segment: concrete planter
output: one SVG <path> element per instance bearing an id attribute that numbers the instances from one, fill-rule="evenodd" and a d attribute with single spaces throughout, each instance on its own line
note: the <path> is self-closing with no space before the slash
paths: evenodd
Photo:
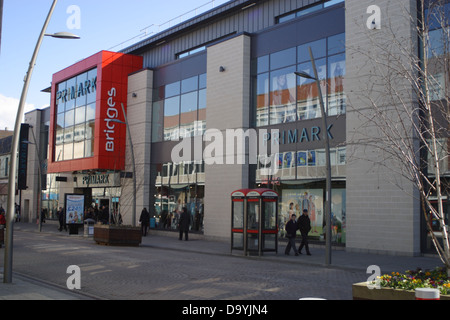
<path id="1" fill-rule="evenodd" d="M 410 291 L 388 288 L 372 289 L 368 289 L 366 281 L 361 283 L 353 284 L 352 288 L 353 296 L 353 300 L 416 300 L 415 291 Z M 450 300 L 450 295 L 441 295 L 439 300 Z"/>
<path id="2" fill-rule="evenodd" d="M 98 244 L 108 245 L 115 246 L 139 246 L 142 240 L 142 236 L 140 228 L 136 227 L 124 226 L 102 225 L 94 225 L 94 241 Z"/>

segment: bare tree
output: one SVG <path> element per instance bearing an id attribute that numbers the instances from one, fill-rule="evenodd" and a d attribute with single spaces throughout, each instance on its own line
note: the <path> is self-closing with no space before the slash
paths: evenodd
<path id="1" fill-rule="evenodd" d="M 361 82 L 365 83 L 364 90 L 356 94 L 364 96 L 365 106 L 352 109 L 352 102 L 349 98 L 349 109 L 357 113 L 361 121 L 361 126 L 354 129 L 355 135 L 349 138 L 350 144 L 364 145 L 368 149 L 376 149 L 384 158 L 373 159 L 375 165 L 388 167 L 400 176 L 412 182 L 416 187 L 421 200 L 424 216 L 431 238 L 440 257 L 450 274 L 450 256 L 448 232 L 443 205 L 443 196 L 448 188 L 448 181 L 443 178 L 448 170 L 449 156 L 448 145 L 450 117 L 449 106 L 449 73 L 450 69 L 449 60 L 449 22 L 450 4 L 445 0 L 418 0 L 420 4 L 417 12 L 408 12 L 407 8 L 403 9 L 409 20 L 412 35 L 417 34 L 418 40 L 417 45 L 405 46 L 405 39 L 397 35 L 398 17 L 393 17 L 383 24 L 383 33 L 372 33 L 370 37 L 371 53 L 356 47 L 347 47 L 347 55 L 354 53 L 365 56 L 371 72 L 361 77 Z M 431 227 L 433 219 L 438 222 L 441 242 Z M 437 202 L 437 207 L 430 201 L 431 197 Z"/>

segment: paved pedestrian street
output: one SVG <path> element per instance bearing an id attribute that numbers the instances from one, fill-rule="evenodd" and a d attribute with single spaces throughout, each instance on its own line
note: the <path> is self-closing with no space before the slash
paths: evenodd
<path id="1" fill-rule="evenodd" d="M 292 301 L 307 298 L 319 298 L 329 300 L 352 300 L 352 283 L 368 281 L 367 266 L 378 265 L 383 273 L 420 267 L 433 268 L 439 265 L 437 257 L 397 257 L 348 253 L 343 250 L 333 250 L 333 264 L 327 268 L 324 264 L 325 250 L 319 247 L 312 247 L 312 255 L 284 256 L 284 243 L 280 243 L 279 254 L 267 253 L 261 257 L 242 256 L 242 252 L 231 252 L 229 243 L 211 241 L 191 235 L 190 241 L 179 241 L 175 233 L 170 234 L 153 231 L 143 239 L 140 247 L 118 247 L 97 245 L 92 238 L 83 237 L 82 229 L 79 235 L 70 235 L 66 232 L 58 232 L 56 224 L 46 223 L 40 233 L 34 224 L 16 224 L 14 232 L 13 270 L 15 281 L 21 282 L 15 287 L 0 286 L 0 299 L 56 299 L 76 299 L 89 300 L 93 299 L 110 300 L 174 300 L 195 302 L 199 300 L 244 302 L 259 301 Z M 22 284 L 32 281 L 35 295 L 31 295 Z M 186 312 L 201 312 L 189 304 L 183 304 Z M 13 289 L 22 289 L 20 293 L 7 293 Z M 2 271 L 4 262 L 1 258 L 0 267 Z M 79 289 L 75 288 L 74 284 L 79 284 Z"/>
<path id="2" fill-rule="evenodd" d="M 307 256 L 291 257 L 292 261 L 284 260 L 252 258 L 219 254 L 184 251 L 183 248 L 202 240 L 180 241 L 173 237 L 164 237 L 163 241 L 172 242 L 179 250 L 152 247 L 152 235 L 145 238 L 141 247 L 114 247 L 97 245 L 92 239 L 62 234 L 14 231 L 14 272 L 38 279 L 64 288 L 71 274 L 66 272 L 68 267 L 74 265 L 81 269 L 81 288 L 78 292 L 87 296 L 105 299 L 189 300 L 296 300 L 306 297 L 315 297 L 327 299 L 351 299 L 351 284 L 367 280 L 367 274 L 361 272 L 299 264 L 299 259 L 307 259 Z"/>

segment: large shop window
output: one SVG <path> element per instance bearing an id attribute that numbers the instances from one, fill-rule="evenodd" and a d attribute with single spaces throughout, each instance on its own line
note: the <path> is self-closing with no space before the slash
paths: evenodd
<path id="1" fill-rule="evenodd" d="M 155 142 L 176 140 L 184 138 L 202 135 L 206 129 L 206 73 L 193 77 L 165 85 L 157 88 L 154 95 L 155 99 L 153 103 L 152 141 Z"/>
<path id="2" fill-rule="evenodd" d="M 270 179 L 280 181 L 314 179 L 323 179 L 326 175 L 326 168 L 325 149 L 319 149 L 315 150 L 311 150 L 291 151 L 269 155 L 259 155 L 256 171 L 256 183 L 261 184 L 268 183 Z M 346 147 L 330 148 L 330 158 L 333 177 L 346 177 Z"/>
<path id="3" fill-rule="evenodd" d="M 322 117 L 320 109 L 318 91 L 315 81 L 297 77 L 294 71 L 302 71 L 314 76 L 308 48 L 312 48 L 321 85 L 324 102 L 330 116 L 337 115 L 345 113 L 346 99 L 343 83 L 346 71 L 345 50 L 345 33 L 340 34 L 260 57 L 256 60 L 257 66 L 255 80 L 256 127 L 318 118 Z"/>
<path id="4" fill-rule="evenodd" d="M 57 89 L 56 103 L 57 107 L 55 145 L 55 153 L 54 157 L 55 161 L 71 160 L 92 157 L 94 154 L 94 140 L 95 124 L 96 102 L 96 87 L 97 69 L 93 69 L 89 71 L 58 84 Z"/>
<path id="5" fill-rule="evenodd" d="M 191 224 L 190 229 L 193 231 L 203 231 L 205 175 L 205 165 L 203 161 L 188 161 L 180 163 L 168 163 L 155 165 L 157 174 L 155 184 L 157 193 L 155 199 L 155 207 L 158 223 L 158 228 L 165 229 L 176 229 L 180 213 L 182 208 L 186 207 L 188 212 L 191 216 Z"/>
<path id="6" fill-rule="evenodd" d="M 279 204 L 279 219 L 278 223 L 279 229 L 279 237 L 283 238 L 287 236 L 284 227 L 293 213 L 298 217 L 302 214 L 303 210 L 307 208 L 311 222 L 311 229 L 309 236 L 315 240 L 324 240 L 325 236 L 324 232 L 325 220 L 324 196 L 323 189 L 305 188 L 298 186 L 298 188 L 286 188 L 280 191 L 281 197 Z M 339 243 L 346 243 L 346 189 L 332 189 L 332 242 Z"/>

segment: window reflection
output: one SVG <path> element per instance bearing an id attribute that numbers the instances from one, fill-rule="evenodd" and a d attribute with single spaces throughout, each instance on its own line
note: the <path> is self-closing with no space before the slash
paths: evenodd
<path id="1" fill-rule="evenodd" d="M 317 40 L 292 48 L 260 57 L 255 60 L 257 73 L 254 81 L 256 123 L 257 127 L 301 120 L 307 120 L 321 117 L 321 112 L 319 94 L 315 80 L 308 79 L 296 76 L 293 72 L 298 71 L 306 73 L 314 78 L 314 73 L 308 48 L 311 47 L 314 57 L 320 83 L 324 104 L 328 111 L 328 115 L 337 115 L 346 113 L 346 97 L 344 89 L 344 79 L 346 71 L 345 42 L 345 32 L 330 37 Z"/>
<path id="2" fill-rule="evenodd" d="M 298 77 L 299 85 L 297 88 L 298 110 L 298 120 L 305 120 L 317 118 L 321 116 L 320 102 L 318 89 L 315 80 Z M 327 89 L 324 80 L 326 78 L 326 59 L 319 59 L 315 61 L 319 79 L 321 79 L 321 86 L 322 94 L 323 96 Z M 298 70 L 308 74 L 314 76 L 314 72 L 311 61 L 299 65 Z M 325 97 L 322 98 L 326 101 Z"/>
<path id="3" fill-rule="evenodd" d="M 89 71 L 67 80 L 57 85 L 56 107 L 55 148 L 55 152 L 54 157 L 55 161 L 60 161 L 78 159 L 85 157 L 92 157 L 94 148 L 94 134 L 96 110 L 96 97 L 97 69 L 93 69 Z"/>
<path id="4" fill-rule="evenodd" d="M 270 93 L 270 124 L 286 123 L 296 121 L 295 89 L 296 84 L 295 73 L 295 67 L 289 67 L 291 68 L 282 69 L 271 73 L 271 87 L 272 89 Z"/>
<path id="5" fill-rule="evenodd" d="M 156 88 L 154 91 L 153 113 L 152 136 L 152 142 L 176 140 L 180 138 L 191 137 L 203 134 L 206 129 L 206 73 L 201 75 L 192 77 Z"/>

